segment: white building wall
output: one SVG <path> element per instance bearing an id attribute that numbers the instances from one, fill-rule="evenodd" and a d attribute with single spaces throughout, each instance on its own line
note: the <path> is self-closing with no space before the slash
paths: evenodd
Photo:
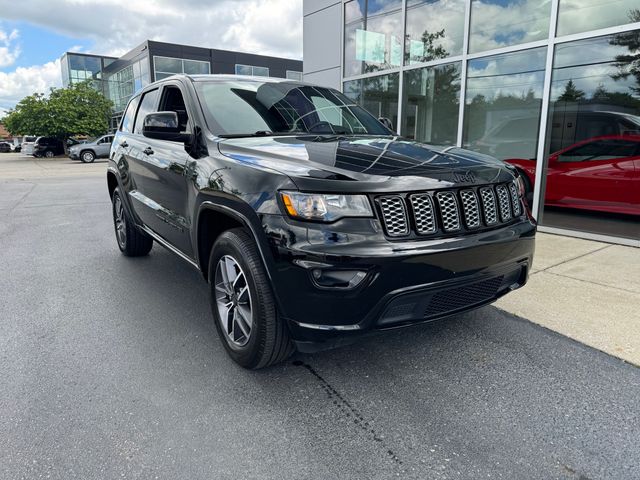
<path id="1" fill-rule="evenodd" d="M 341 89 L 342 7 L 342 1 L 330 0 L 303 0 L 303 55 L 304 61 L 303 65 L 304 81 L 338 89 Z"/>

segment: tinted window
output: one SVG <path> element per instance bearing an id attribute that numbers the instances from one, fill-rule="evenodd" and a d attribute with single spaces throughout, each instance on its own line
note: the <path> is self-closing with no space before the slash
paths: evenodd
<path id="1" fill-rule="evenodd" d="M 158 88 L 145 93 L 142 98 L 136 117 L 134 128 L 134 133 L 138 134 L 142 133 L 142 129 L 144 117 L 149 113 L 153 111 L 156 104 L 158 93 Z"/>
<path id="2" fill-rule="evenodd" d="M 177 113 L 181 130 L 186 130 L 188 122 L 188 117 L 187 110 L 181 90 L 175 86 L 168 86 L 164 88 L 162 97 L 158 111 L 172 111 Z"/>
<path id="3" fill-rule="evenodd" d="M 134 97 L 130 102 L 128 106 L 125 114 L 122 120 L 120 130 L 128 133 L 132 131 L 133 121 L 140 97 Z"/>
<path id="4" fill-rule="evenodd" d="M 379 121 L 336 90 L 320 87 L 315 87 L 285 82 L 280 83 L 255 81 L 226 81 L 224 82 L 197 82 L 196 87 L 209 126 L 215 134 L 249 134 L 258 131 L 269 131 L 275 133 L 368 133 L 382 135 L 391 134 Z"/>
<path id="5" fill-rule="evenodd" d="M 627 141 L 623 140 L 602 140 L 583 145 L 570 150 L 564 153 L 559 157 L 559 161 L 564 162 L 575 162 L 622 159 L 636 155 L 637 149 L 640 142 Z"/>

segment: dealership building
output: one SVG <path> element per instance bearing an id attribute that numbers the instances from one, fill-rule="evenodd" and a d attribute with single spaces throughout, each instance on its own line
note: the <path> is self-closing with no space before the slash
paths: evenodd
<path id="1" fill-rule="evenodd" d="M 464 147 L 496 157 L 518 167 L 527 184 L 532 211 L 542 230 L 640 247 L 640 5 L 637 0 L 401 0 L 304 0 L 304 80 L 336 88 L 377 116 L 391 119 L 397 132 L 408 138 L 440 145 Z"/>
<path id="2" fill-rule="evenodd" d="M 147 40 L 119 58 L 72 52 L 66 52 L 61 59 L 61 69 L 63 86 L 90 79 L 95 88 L 103 92 L 114 104 L 114 114 L 112 118 L 112 128 L 116 128 L 128 101 L 136 92 L 149 83 L 178 73 L 197 74 L 231 74 L 285 78 L 297 80 L 302 80 L 302 61 L 278 57 L 190 46 Z"/>

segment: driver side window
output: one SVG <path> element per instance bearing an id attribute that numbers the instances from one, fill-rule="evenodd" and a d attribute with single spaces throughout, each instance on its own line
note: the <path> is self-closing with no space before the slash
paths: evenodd
<path id="1" fill-rule="evenodd" d="M 180 130 L 185 132 L 188 128 L 188 124 L 189 118 L 183 96 L 181 90 L 177 86 L 169 85 L 164 88 L 160 104 L 158 111 L 172 111 L 177 113 Z"/>

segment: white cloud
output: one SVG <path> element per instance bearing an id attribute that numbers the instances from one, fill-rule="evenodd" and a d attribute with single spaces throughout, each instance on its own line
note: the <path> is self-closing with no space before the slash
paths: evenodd
<path id="1" fill-rule="evenodd" d="M 51 0 L 46 8 L 42 8 L 42 0 L 23 0 L 18 8 L 12 7 L 13 0 L 0 0 L 0 10 L 7 19 L 24 20 L 75 38 L 90 39 L 95 43 L 91 53 L 105 54 L 124 53 L 147 39 L 214 48 L 219 48 L 296 58 L 302 58 L 302 0 L 186 0 L 178 2 L 171 0 Z"/>
<path id="2" fill-rule="evenodd" d="M 5 111 L 13 107 L 22 98 L 36 92 L 43 93 L 47 93 L 50 87 L 61 86 L 61 73 L 59 59 L 42 65 L 38 65 L 29 67 L 18 67 L 14 72 L 0 72 L 0 117 L 4 114 L 3 110 Z"/>
<path id="3" fill-rule="evenodd" d="M 302 0 L 183 0 L 179 2 L 172 0 L 49 0 L 45 9 L 41 0 L 22 0 L 18 9 L 13 0 L 0 0 L 0 10 L 4 19 L 22 21 L 80 40 L 93 42 L 92 47 L 81 49 L 86 53 L 120 56 L 147 39 L 212 48 L 216 48 L 301 59 L 302 55 Z M 43 65 L 20 68 L 8 73 L 0 73 L 0 109 L 13 107 L 19 99 L 36 91 L 47 91 L 50 86 L 59 86 L 61 82 L 59 63 L 55 61 Z M 12 34 L 0 31 L 0 67 L 11 65 L 20 51 L 9 46 L 15 39 Z M 69 50 L 80 51 L 79 45 L 70 45 Z"/>
<path id="4" fill-rule="evenodd" d="M 0 68 L 11 66 L 21 53 L 19 45 L 14 44 L 19 36 L 18 30 L 14 29 L 8 33 L 0 28 Z"/>

